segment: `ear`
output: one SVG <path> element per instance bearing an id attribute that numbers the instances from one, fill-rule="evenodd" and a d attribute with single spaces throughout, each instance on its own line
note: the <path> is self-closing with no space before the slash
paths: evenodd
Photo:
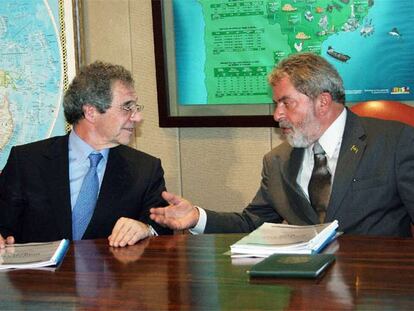
<path id="1" fill-rule="evenodd" d="M 90 122 L 94 122 L 96 114 L 98 113 L 97 108 L 90 104 L 86 104 L 82 107 L 85 119 L 89 121 Z"/>
<path id="2" fill-rule="evenodd" d="M 331 94 L 327 92 L 323 92 L 317 97 L 316 112 L 318 115 L 322 116 L 326 115 L 329 111 L 332 105 L 332 98 Z"/>

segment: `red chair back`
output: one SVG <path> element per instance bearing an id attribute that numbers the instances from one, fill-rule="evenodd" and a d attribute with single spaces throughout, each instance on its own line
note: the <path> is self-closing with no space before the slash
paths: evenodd
<path id="1" fill-rule="evenodd" d="M 381 101 L 371 101 L 361 102 L 354 105 L 350 107 L 350 110 L 360 116 L 368 117 L 372 117 L 382 119 L 399 121 L 410 125 L 414 127 L 414 107 L 400 102 L 394 101 L 387 101 L 383 100 Z"/>

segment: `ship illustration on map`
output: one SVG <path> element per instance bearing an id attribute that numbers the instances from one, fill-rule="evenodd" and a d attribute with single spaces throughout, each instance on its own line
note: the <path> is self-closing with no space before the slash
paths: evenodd
<path id="1" fill-rule="evenodd" d="M 401 36 L 401 35 L 397 28 L 395 27 L 391 29 L 392 30 L 388 32 L 389 35 L 396 38 L 400 38 Z"/>
<path id="2" fill-rule="evenodd" d="M 336 59 L 342 62 L 347 62 L 351 57 L 349 56 L 336 51 L 330 46 L 329 46 L 327 50 L 327 54 Z"/>

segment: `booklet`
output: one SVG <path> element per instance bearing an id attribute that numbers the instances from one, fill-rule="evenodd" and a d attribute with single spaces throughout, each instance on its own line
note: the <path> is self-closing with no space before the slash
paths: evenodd
<path id="1" fill-rule="evenodd" d="M 292 254 L 315 254 L 320 252 L 322 248 L 331 242 L 337 236 L 338 220 L 330 223 L 317 225 L 299 226 L 283 224 L 265 223 L 261 226 L 234 244 L 230 248 L 232 257 L 267 257 L 275 253 Z"/>
<path id="2" fill-rule="evenodd" d="M 55 267 L 60 264 L 69 246 L 69 240 L 63 239 L 58 241 L 39 243 L 31 243 L 7 245 L 4 249 L 0 249 L 0 270 L 9 269 L 25 269 L 45 267 Z"/>
<path id="3" fill-rule="evenodd" d="M 252 267 L 247 273 L 252 277 L 282 277 L 305 278 L 315 278 L 320 276 L 335 260 L 335 256 L 331 254 L 298 255 L 273 254 L 260 262 L 252 266 Z"/>

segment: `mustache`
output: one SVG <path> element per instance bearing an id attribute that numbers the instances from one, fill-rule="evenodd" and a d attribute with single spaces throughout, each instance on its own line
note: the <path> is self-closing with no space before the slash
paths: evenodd
<path id="1" fill-rule="evenodd" d="M 279 127 L 284 128 L 293 128 L 292 124 L 290 122 L 286 120 L 281 120 L 283 121 L 279 121 Z"/>

